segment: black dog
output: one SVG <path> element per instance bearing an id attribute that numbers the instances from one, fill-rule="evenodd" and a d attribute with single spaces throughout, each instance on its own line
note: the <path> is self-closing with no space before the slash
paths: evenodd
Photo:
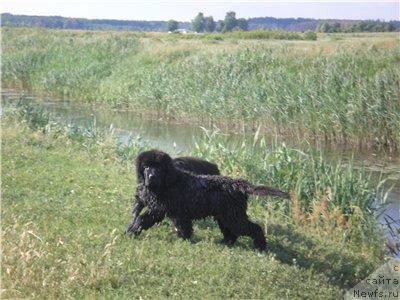
<path id="1" fill-rule="evenodd" d="M 213 216 L 216 220 L 224 237 L 223 242 L 227 244 L 233 244 L 240 235 L 250 236 L 253 240 L 255 247 L 261 250 L 266 249 L 266 242 L 264 234 L 260 226 L 250 221 L 246 213 L 248 194 L 261 195 L 270 195 L 289 198 L 289 194 L 276 189 L 264 186 L 255 186 L 244 180 L 215 175 L 198 175 L 176 168 L 170 156 L 162 151 L 152 150 L 140 154 L 137 158 L 136 163 L 137 173 L 140 178 L 138 182 L 138 192 L 144 197 L 149 199 L 149 210 L 137 218 L 137 221 L 128 228 L 128 233 L 139 234 L 143 229 L 147 229 L 163 219 L 165 215 L 171 219 L 176 227 L 178 236 L 188 240 L 192 234 L 192 220 Z"/>
<path id="2" fill-rule="evenodd" d="M 192 157 L 179 157 L 172 160 L 174 167 L 200 175 L 221 175 L 217 165 L 208 161 Z M 129 231 L 129 228 L 133 227 L 137 221 L 137 219 L 142 210 L 147 206 L 152 206 L 153 202 L 151 195 L 145 192 L 144 186 L 142 180 L 143 176 L 137 171 L 137 180 L 138 186 L 134 197 L 134 201 L 132 211 L 132 219 L 129 226 L 127 231 Z"/>

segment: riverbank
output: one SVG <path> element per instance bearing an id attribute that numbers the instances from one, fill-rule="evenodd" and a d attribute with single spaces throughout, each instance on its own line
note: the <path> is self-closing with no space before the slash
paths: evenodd
<path id="1" fill-rule="evenodd" d="M 126 238 L 122 233 L 129 219 L 130 199 L 134 189 L 134 176 L 133 159 L 144 146 L 133 142 L 127 147 L 118 147 L 110 134 L 100 131 L 94 127 L 82 128 L 56 124 L 38 110 L 26 109 L 2 117 L 2 177 L 3 193 L 2 206 L 3 248 L 2 287 L 8 297 L 75 297 L 130 297 L 157 298 L 161 297 L 190 298 L 305 298 L 338 299 L 345 288 L 354 284 L 378 267 L 384 256 L 381 239 L 363 205 L 374 192 L 365 176 L 343 166 L 332 169 L 319 162 L 290 149 L 278 148 L 274 154 L 253 154 L 248 146 L 239 152 L 227 149 L 211 136 L 199 141 L 197 150 L 190 154 L 204 157 L 218 163 L 223 173 L 236 177 L 240 176 L 256 182 L 265 181 L 279 187 L 292 189 L 298 196 L 298 203 L 278 202 L 272 199 L 251 199 L 249 214 L 266 229 L 270 250 L 263 254 L 253 251 L 250 240 L 242 239 L 232 249 L 219 244 L 220 233 L 212 220 L 196 222 L 194 240 L 190 243 L 177 239 L 168 220 L 136 238 Z M 341 212 L 349 208 L 349 199 L 356 210 L 347 210 L 347 216 Z M 302 179 L 300 184 L 288 179 L 293 177 Z"/>
<path id="2" fill-rule="evenodd" d="M 43 92 L 80 101 L 104 103 L 109 106 L 132 109 L 144 113 L 153 112 L 157 117 L 170 118 L 177 120 L 191 120 L 200 124 L 224 124 L 236 130 L 251 130 L 259 127 L 264 132 L 311 141 L 319 140 L 331 145 L 346 144 L 354 147 L 396 151 L 400 143 L 400 109 L 398 100 L 399 64 L 398 36 L 394 34 L 352 34 L 324 35 L 316 41 L 217 40 L 199 39 L 187 39 L 172 35 L 163 34 L 142 36 L 135 33 L 70 31 L 66 30 L 18 29 L 3 28 L 3 84 L 24 86 L 38 92 Z"/>

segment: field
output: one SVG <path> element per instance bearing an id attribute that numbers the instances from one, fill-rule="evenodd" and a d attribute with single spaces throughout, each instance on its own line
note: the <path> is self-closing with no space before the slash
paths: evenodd
<path id="1" fill-rule="evenodd" d="M 268 253 L 253 251 L 250 239 L 242 238 L 233 248 L 220 245 L 221 236 L 214 220 L 196 221 L 194 238 L 189 242 L 177 239 L 168 220 L 134 238 L 122 235 L 129 218 L 131 199 L 135 186 L 133 159 L 144 146 L 133 141 L 127 146 L 117 145 L 111 132 L 104 132 L 94 126 L 80 128 L 57 123 L 40 110 L 24 104 L 2 117 L 2 283 L 2 298 L 162 298 L 221 298 L 338 299 L 347 287 L 354 285 L 377 267 L 384 256 L 383 243 L 368 205 L 379 195 L 365 172 L 357 171 L 350 165 L 328 166 L 322 158 L 312 157 L 284 146 L 276 146 L 275 151 L 255 154 L 253 149 L 264 142 L 255 136 L 253 144 L 229 149 L 213 134 L 205 135 L 190 154 L 207 157 L 218 163 L 223 173 L 292 190 L 292 201 L 253 198 L 250 202 L 249 215 L 265 227 L 269 244 Z"/>
<path id="2" fill-rule="evenodd" d="M 334 145 L 341 144 L 396 152 L 400 144 L 399 62 L 400 58 L 398 33 L 345 34 L 319 35 L 317 41 L 306 40 L 286 34 L 268 33 L 243 33 L 200 35 L 52 30 L 22 28 L 18 29 L 2 28 L 2 83 L 6 86 L 16 86 L 79 101 L 94 102 L 175 120 L 195 122 L 238 130 L 251 130 L 260 126 L 265 133 L 284 135 L 300 140 L 319 141 Z"/>

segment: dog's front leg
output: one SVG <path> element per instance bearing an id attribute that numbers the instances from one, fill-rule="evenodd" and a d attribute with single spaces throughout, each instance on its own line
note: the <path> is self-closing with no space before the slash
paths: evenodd
<path id="1" fill-rule="evenodd" d="M 164 219 L 165 215 L 165 212 L 161 210 L 147 210 L 143 215 L 139 215 L 136 219 L 136 221 L 128 227 L 127 232 L 129 234 L 139 235 L 143 229 L 144 230 L 145 230 L 160 222 Z"/>
<path id="2" fill-rule="evenodd" d="M 144 203 L 139 196 L 138 192 L 137 190 L 134 196 L 135 201 L 134 201 L 132 209 L 132 219 L 127 228 L 126 233 L 127 233 L 130 231 L 132 231 L 129 229 L 134 227 L 138 217 L 140 213 L 143 209 L 145 205 Z"/>
<path id="3" fill-rule="evenodd" d="M 190 219 L 182 218 L 172 218 L 172 220 L 176 229 L 178 237 L 185 239 L 190 239 L 190 236 L 191 238 L 193 232 L 192 223 Z"/>
<path id="4" fill-rule="evenodd" d="M 145 206 L 145 204 L 141 199 L 137 193 L 136 193 L 134 197 L 135 197 L 135 201 L 132 208 L 132 222 L 135 222 L 140 213 L 143 209 Z"/>

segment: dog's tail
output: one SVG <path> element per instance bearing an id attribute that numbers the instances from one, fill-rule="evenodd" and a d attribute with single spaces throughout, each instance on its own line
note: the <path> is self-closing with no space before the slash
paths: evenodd
<path id="1" fill-rule="evenodd" d="M 254 195 L 263 196 L 272 195 L 270 196 L 275 196 L 283 198 L 290 199 L 290 194 L 286 192 L 282 191 L 278 189 L 266 186 L 251 186 L 249 192 Z"/>

